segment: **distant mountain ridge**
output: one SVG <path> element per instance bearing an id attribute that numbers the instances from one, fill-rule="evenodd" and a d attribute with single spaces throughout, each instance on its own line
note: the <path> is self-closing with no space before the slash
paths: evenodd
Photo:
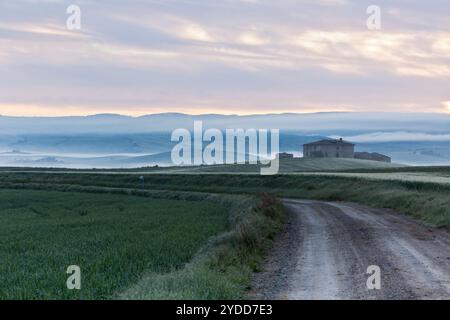
<path id="1" fill-rule="evenodd" d="M 161 113 L 134 117 L 117 114 L 101 114 L 86 116 L 49 117 L 22 117 L 0 116 L 0 134 L 59 134 L 68 133 L 72 134 L 93 133 L 130 133 L 169 132 L 177 128 L 193 128 L 193 121 L 203 121 L 205 128 L 244 128 L 267 129 L 271 128 L 310 134 L 323 134 L 327 135 L 351 133 L 362 133 L 392 131 L 421 132 L 434 133 L 450 133 L 450 114 L 416 113 L 375 113 L 331 112 L 329 113 L 308 113 L 303 114 L 291 113 L 252 115 L 226 115 L 214 114 L 192 115 L 180 113 Z"/>

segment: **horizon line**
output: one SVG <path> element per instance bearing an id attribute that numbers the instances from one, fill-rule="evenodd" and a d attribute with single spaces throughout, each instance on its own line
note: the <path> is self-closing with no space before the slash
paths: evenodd
<path id="1" fill-rule="evenodd" d="M 66 115 L 16 115 L 0 114 L 0 117 L 11 118 L 76 118 L 74 117 L 85 118 L 105 116 L 132 118 L 136 119 L 146 117 L 164 115 L 174 115 L 189 116 L 193 117 L 198 116 L 215 116 L 240 117 L 263 116 L 286 115 L 307 115 L 330 114 L 420 114 L 445 115 L 450 116 L 450 113 L 442 112 L 422 112 L 416 111 L 412 112 L 398 111 L 385 111 L 381 112 L 365 111 L 319 111 L 315 112 L 282 112 L 278 113 L 274 112 L 262 113 L 250 113 L 246 114 L 226 113 L 201 113 L 169 112 L 145 113 L 141 115 L 136 115 L 117 113 L 98 113 L 79 115 L 72 114 Z"/>

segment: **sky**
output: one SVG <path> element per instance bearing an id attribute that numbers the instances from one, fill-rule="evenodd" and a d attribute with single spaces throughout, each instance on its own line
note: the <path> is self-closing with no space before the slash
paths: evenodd
<path id="1" fill-rule="evenodd" d="M 450 1 L 445 0 L 206 0 L 0 0 L 0 115 L 36 116 L 86 115 L 100 113 L 117 113 L 134 116 L 166 112 L 238 114 L 256 114 L 294 112 L 300 113 L 338 111 L 373 112 L 450 112 Z M 81 30 L 67 29 L 67 7 L 76 4 L 81 10 Z M 370 30 L 367 26 L 369 4 L 380 7 L 380 30 Z"/>

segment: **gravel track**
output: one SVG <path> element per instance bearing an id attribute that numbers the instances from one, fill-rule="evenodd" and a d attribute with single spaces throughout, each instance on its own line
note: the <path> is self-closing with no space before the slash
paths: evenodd
<path id="1" fill-rule="evenodd" d="M 285 229 L 275 242 L 272 253 L 267 259 L 264 271 L 256 275 L 253 281 L 253 297 L 257 299 L 394 299 L 450 299 L 450 232 L 428 227 L 406 216 L 387 210 L 375 209 L 352 203 L 339 203 L 285 199 L 284 203 L 289 212 L 289 220 Z M 372 265 L 380 266 L 381 272 L 381 290 L 369 290 L 366 284 L 368 277 L 367 268 Z"/>

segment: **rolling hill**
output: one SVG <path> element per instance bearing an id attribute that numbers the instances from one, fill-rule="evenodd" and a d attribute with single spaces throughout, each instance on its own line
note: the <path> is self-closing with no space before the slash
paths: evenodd
<path id="1" fill-rule="evenodd" d="M 293 159 L 280 159 L 280 173 L 310 172 L 331 171 L 341 171 L 359 169 L 370 169 L 393 168 L 404 167 L 404 165 L 386 163 L 374 161 L 354 159 L 334 158 L 295 158 Z M 218 165 L 206 166 L 184 167 L 174 167 L 161 169 L 168 172 L 199 173 L 259 173 L 261 165 L 236 164 L 234 165 Z"/>

